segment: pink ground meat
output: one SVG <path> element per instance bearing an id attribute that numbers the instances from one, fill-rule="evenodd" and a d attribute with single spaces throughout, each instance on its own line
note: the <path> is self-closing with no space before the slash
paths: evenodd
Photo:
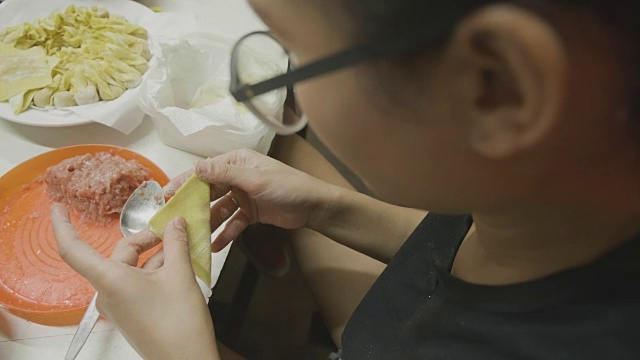
<path id="1" fill-rule="evenodd" d="M 44 179 L 46 186 L 47 192 L 53 201 L 61 202 L 81 213 L 83 218 L 94 221 L 106 222 L 114 216 L 111 215 L 120 213 L 126 201 L 133 191 L 144 182 L 151 178 L 150 171 L 135 160 L 126 160 L 119 156 L 104 152 L 93 154 L 88 154 L 67 159 L 47 169 Z"/>

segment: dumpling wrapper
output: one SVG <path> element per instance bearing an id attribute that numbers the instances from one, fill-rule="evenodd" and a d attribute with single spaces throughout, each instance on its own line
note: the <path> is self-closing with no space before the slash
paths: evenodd
<path id="1" fill-rule="evenodd" d="M 147 41 L 148 37 L 146 30 L 138 25 L 129 23 L 123 16 L 111 15 L 104 9 L 95 7 L 85 8 L 71 4 L 65 10 L 31 23 L 27 22 L 0 30 L 0 102 L 12 99 L 11 104 L 16 113 L 26 110 L 32 104 L 25 102 L 38 100 L 38 107 L 48 104 L 65 106 L 90 104 L 102 100 L 113 100 L 120 97 L 127 89 L 139 86 L 142 80 L 141 75 L 148 70 L 148 61 L 151 56 Z M 71 87 L 71 82 L 80 67 L 84 68 L 83 72 L 88 81 L 84 81 Z M 51 79 L 58 75 L 63 75 L 63 80 L 53 89 Z M 67 92 L 71 92 L 76 97 L 72 103 Z M 64 94 L 49 96 L 50 93 L 58 91 Z M 31 97 L 32 90 L 37 90 L 37 96 Z M 47 69 L 44 58 L 49 65 Z"/>
<path id="2" fill-rule="evenodd" d="M 31 48 L 27 50 L 20 50 L 4 43 L 0 43 L 0 101 L 6 101 L 15 96 L 29 90 L 44 88 L 52 83 L 52 69 L 56 65 L 57 61 L 53 58 L 46 56 L 44 49 L 39 47 Z"/>
<path id="3" fill-rule="evenodd" d="M 19 114 L 23 112 L 28 109 L 32 102 L 36 93 L 40 89 L 32 89 L 24 92 L 13 97 L 9 99 L 9 103 L 12 109 L 15 114 Z"/>
<path id="4" fill-rule="evenodd" d="M 209 287 L 211 286 L 211 239 L 210 212 L 210 184 L 194 175 L 182 185 L 164 207 L 159 210 L 149 222 L 149 228 L 162 238 L 164 237 L 164 231 L 167 225 L 173 218 L 180 216 L 184 218 L 187 224 L 187 233 L 191 262 L 195 275 Z"/>

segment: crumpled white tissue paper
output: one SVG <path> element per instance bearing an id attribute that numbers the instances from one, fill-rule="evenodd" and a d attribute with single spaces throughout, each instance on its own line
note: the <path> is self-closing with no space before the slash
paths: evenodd
<path id="1" fill-rule="evenodd" d="M 203 156 L 209 157 L 242 148 L 255 150 L 264 153 L 268 151 L 275 132 L 258 119 L 245 107 L 235 101 L 229 93 L 229 63 L 232 41 L 212 34 L 193 33 L 179 39 L 171 38 L 157 38 L 151 43 L 156 57 L 154 65 L 149 70 L 140 90 L 140 107 L 150 115 L 162 141 L 171 146 Z M 273 112 L 281 111 L 286 95 L 285 90 L 274 92 Z"/>

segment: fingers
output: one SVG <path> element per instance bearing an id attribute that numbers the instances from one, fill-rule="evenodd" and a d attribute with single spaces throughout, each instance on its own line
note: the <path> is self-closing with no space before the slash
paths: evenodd
<path id="1" fill-rule="evenodd" d="M 191 169 L 186 171 L 171 180 L 163 189 L 165 196 L 172 197 L 182 185 L 185 181 L 189 179 L 194 173 L 196 169 Z M 210 199 L 213 201 L 218 199 L 226 194 L 230 191 L 230 186 L 226 185 L 215 184 L 211 184 L 210 190 L 211 194 Z"/>
<path id="2" fill-rule="evenodd" d="M 164 238 L 164 264 L 169 267 L 176 269 L 181 268 L 188 269 L 192 272 L 186 229 L 186 223 L 184 219 L 180 217 L 171 220 L 165 229 Z"/>
<path id="3" fill-rule="evenodd" d="M 210 218 L 211 230 L 214 231 L 219 228 L 222 224 L 234 214 L 238 208 L 238 205 L 234 198 L 230 195 L 226 195 L 218 200 L 211 208 L 210 213 Z"/>
<path id="4" fill-rule="evenodd" d="M 251 184 L 251 181 L 256 179 L 255 173 L 257 169 L 248 167 L 240 166 L 228 163 L 224 157 L 218 157 L 196 162 L 195 170 L 196 174 L 204 180 L 208 182 L 222 187 L 222 189 L 228 189 L 231 187 L 237 187 L 243 189 L 246 185 Z"/>
<path id="5" fill-rule="evenodd" d="M 171 197 L 194 172 L 200 177 L 211 184 L 211 201 L 215 200 L 227 194 L 231 189 L 231 187 L 242 187 L 252 184 L 251 179 L 255 180 L 255 173 L 258 169 L 260 164 L 263 160 L 268 158 L 254 151 L 246 150 L 240 150 L 231 152 L 205 160 L 198 161 L 193 169 L 187 170 L 170 181 L 163 189 L 166 196 Z"/>
<path id="6" fill-rule="evenodd" d="M 212 183 L 210 187 L 211 197 L 211 201 L 214 201 L 229 193 L 231 190 L 231 186 L 219 184 L 214 184 Z"/>
<path id="7" fill-rule="evenodd" d="M 62 204 L 54 204 L 51 208 L 51 219 L 55 238 L 58 246 L 58 250 L 60 257 L 76 271 L 95 285 L 103 276 L 107 272 L 108 261 L 99 253 L 86 243 L 80 239 L 70 220 L 68 211 Z"/>
<path id="8" fill-rule="evenodd" d="M 213 242 L 211 246 L 212 252 L 218 252 L 225 248 L 228 244 L 239 236 L 251 223 L 249 219 L 246 215 L 243 210 L 238 210 L 228 221 L 223 229 Z"/>
<path id="9" fill-rule="evenodd" d="M 155 233 L 149 230 L 145 230 L 122 239 L 118 242 L 110 258 L 113 260 L 121 262 L 135 267 L 137 266 L 140 255 L 159 244 L 161 240 Z"/>
<path id="10" fill-rule="evenodd" d="M 169 181 L 169 182 L 163 189 L 165 196 L 172 197 L 175 193 L 182 185 L 194 172 L 193 168 L 182 173 Z"/>
<path id="11" fill-rule="evenodd" d="M 164 251 L 165 250 L 161 249 L 153 255 L 143 264 L 141 268 L 145 270 L 154 270 L 158 269 L 164 265 Z"/>

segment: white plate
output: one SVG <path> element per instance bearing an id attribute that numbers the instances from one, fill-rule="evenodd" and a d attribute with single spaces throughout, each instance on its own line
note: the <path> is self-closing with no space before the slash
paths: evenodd
<path id="1" fill-rule="evenodd" d="M 81 125 L 93 122 L 98 118 L 128 114 L 137 112 L 138 87 L 126 91 L 121 97 L 115 100 L 82 106 L 73 107 L 64 109 L 41 110 L 32 108 L 18 115 L 14 114 L 8 102 L 0 102 L 0 118 L 21 124 L 45 127 L 61 127 Z M 147 18 L 155 14 L 152 10 L 134 1 L 128 0 L 7 0 L 0 4 L 0 23 L 2 28 L 37 19 L 47 17 L 56 12 L 63 11 L 69 3 L 80 7 L 100 6 L 105 8 L 114 14 L 124 15 L 131 23 L 143 25 L 148 22 Z"/>

